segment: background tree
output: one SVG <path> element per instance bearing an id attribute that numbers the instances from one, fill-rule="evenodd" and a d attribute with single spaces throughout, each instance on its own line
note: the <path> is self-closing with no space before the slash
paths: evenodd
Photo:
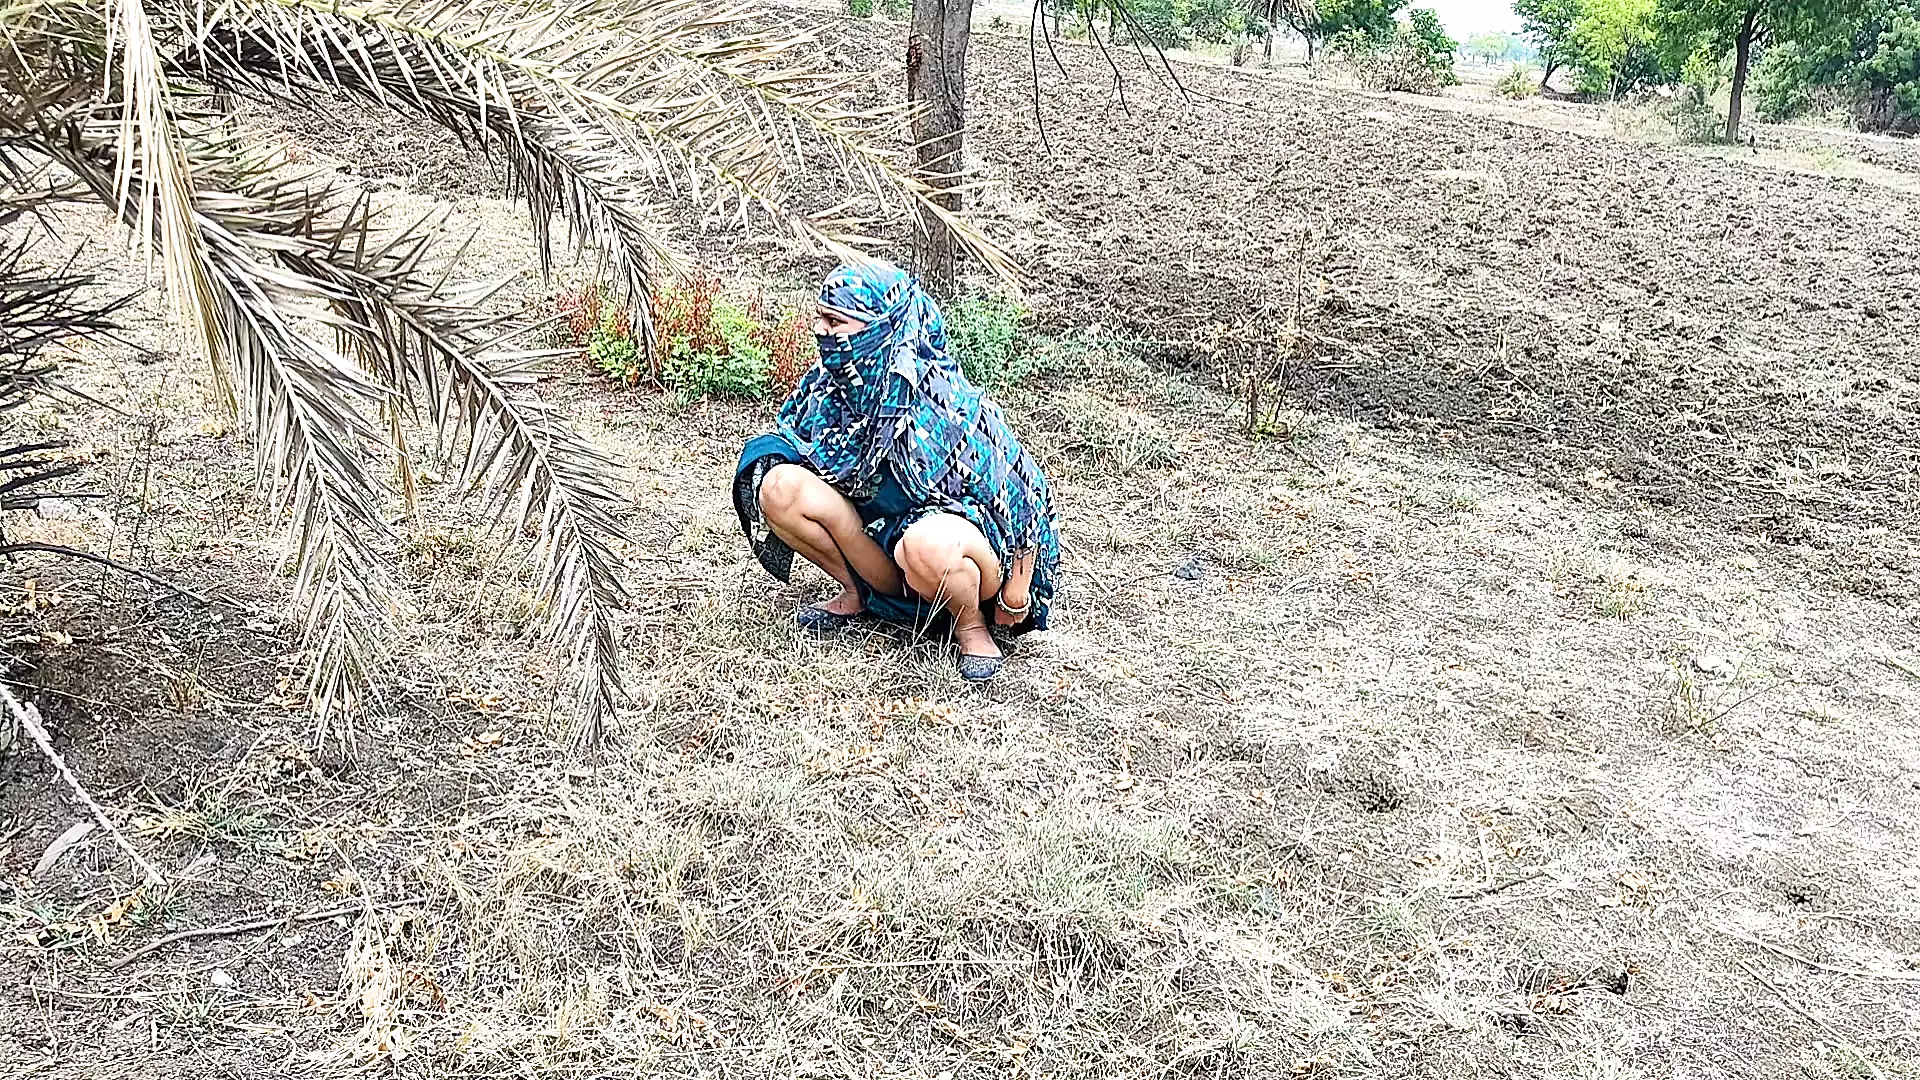
<path id="1" fill-rule="evenodd" d="M 1423 8 L 1410 11 L 1404 31 L 1408 43 L 1417 58 L 1429 68 L 1442 85 L 1455 85 L 1459 81 L 1453 70 L 1454 55 L 1460 45 L 1445 32 L 1436 11 Z"/>
<path id="2" fill-rule="evenodd" d="M 1880 0 L 1862 4 L 1836 19 L 1820 33 L 1770 41 L 1755 66 L 1756 102 L 1763 118 L 1777 121 L 1798 117 L 1823 106 L 1847 109 L 1855 123 L 1867 130 L 1920 130 L 1920 0 Z"/>
<path id="3" fill-rule="evenodd" d="M 1839 34 L 1862 9 L 1859 0 L 1660 0 L 1659 23 L 1669 56 L 1704 55 L 1715 58 L 1732 53 L 1730 94 L 1723 138 L 1728 142 L 1738 141 L 1743 115 L 1745 94 L 1756 47 L 1767 41 L 1823 41 Z"/>
<path id="4" fill-rule="evenodd" d="M 1494 32 L 1483 32 L 1467 38 L 1459 48 L 1463 54 L 1484 65 L 1491 66 L 1510 60 L 1525 60 L 1529 53 L 1524 43 L 1513 34 Z"/>
<path id="5" fill-rule="evenodd" d="M 914 0 L 906 58 L 907 98 L 916 111 L 913 128 L 918 170 L 935 192 L 919 213 L 914 232 L 913 262 L 926 288 L 938 298 L 951 298 L 957 290 L 960 241 L 946 221 L 962 209 L 966 102 L 966 64 L 971 32 L 972 0 Z"/>
<path id="6" fill-rule="evenodd" d="M 1557 70 L 1568 63 L 1573 45 L 1573 27 L 1581 12 L 1581 0 L 1515 0 L 1513 7 L 1522 20 L 1523 34 L 1532 40 L 1537 49 L 1542 68 L 1541 87 L 1545 88 L 1548 81 Z"/>
<path id="7" fill-rule="evenodd" d="M 1364 39 L 1378 44 L 1390 41 L 1398 29 L 1397 17 L 1410 0 L 1320 0 L 1321 32 L 1327 38 L 1346 36 Z"/>
<path id="8" fill-rule="evenodd" d="M 492 290 L 453 288 L 433 262 L 438 229 L 431 221 L 389 229 L 368 197 L 319 179 L 282 176 L 242 137 L 243 122 L 213 110 L 219 101 L 341 93 L 437 121 L 498 156 L 528 208 L 543 264 L 552 261 L 556 214 L 570 227 L 572 242 L 599 255 L 643 324 L 650 287 L 686 263 L 652 205 L 678 197 L 845 253 L 875 218 L 925 212 L 993 267 L 1006 267 L 998 252 L 933 200 L 929 185 L 882 148 L 906 123 L 906 108 L 874 107 L 852 96 L 863 80 L 824 73 L 805 62 L 806 33 L 751 30 L 734 11 L 707 0 L 615 0 L 587 7 L 539 0 L 462 0 L 423 6 L 408 0 L 225 0 L 42 0 L 0 9 L 0 218 L 51 203 L 90 198 L 112 210 L 159 263 L 167 294 L 227 399 L 252 430 L 263 487 L 292 520 L 295 603 L 305 630 L 307 685 L 322 737 L 350 735 L 346 721 L 383 657 L 384 632 L 403 597 L 392 576 L 388 472 L 416 470 L 399 418 L 424 417 L 446 441 L 464 489 L 480 492 L 512 536 L 531 532 L 547 632 L 571 660 L 580 685 L 575 738 L 592 743 L 620 693 L 620 485 L 603 457 L 520 390 L 543 358 L 483 306 Z M 868 197 L 843 211 L 809 215 L 787 183 L 792 165 L 841 163 Z M 0 304 L 0 318 L 42 307 Z"/>
<path id="9" fill-rule="evenodd" d="M 1266 8 L 1267 21 L 1274 26 L 1284 25 L 1302 38 L 1306 46 L 1308 63 L 1313 63 L 1323 43 L 1337 37 L 1380 44 L 1390 41 L 1396 30 L 1396 16 L 1410 0 L 1276 0 Z"/>
<path id="10" fill-rule="evenodd" d="M 1563 48 L 1566 61 L 1578 71 L 1577 87 L 1583 94 L 1617 99 L 1640 85 L 1671 82 L 1673 71 L 1667 67 L 1655 21 L 1657 0 L 1583 0 Z"/>
<path id="11" fill-rule="evenodd" d="M 1323 38 L 1320 8 L 1316 0 L 1268 0 L 1263 13 L 1270 29 L 1265 45 L 1265 54 L 1268 61 L 1272 61 L 1274 31 L 1284 25 L 1302 39 L 1305 44 L 1309 65 L 1315 60 L 1318 42 Z"/>

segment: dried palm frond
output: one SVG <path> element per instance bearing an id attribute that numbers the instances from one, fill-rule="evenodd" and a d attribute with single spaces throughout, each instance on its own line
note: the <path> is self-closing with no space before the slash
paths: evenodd
<path id="1" fill-rule="evenodd" d="M 410 453 L 398 439 L 402 413 L 431 422 L 497 520 L 534 534 L 549 632 L 569 651 L 581 688 L 575 738 L 591 744 L 620 694 L 618 613 L 626 601 L 615 544 L 624 537 L 610 462 L 533 398 L 526 385 L 545 354 L 512 347 L 512 332 L 482 307 L 486 293 L 449 287 L 432 222 L 383 229 L 367 199 L 282 174 L 209 105 L 223 95 L 347 93 L 429 119 L 499 156 L 530 212 L 542 262 L 556 258 L 552 218 L 565 222 L 573 249 L 601 257 L 618 287 L 636 301 L 687 263 L 659 213 L 666 202 L 692 203 L 714 218 L 771 226 L 816 247 L 845 251 L 879 220 L 904 220 L 933 190 L 893 150 L 911 117 L 905 106 L 862 104 L 865 80 L 816 70 L 803 55 L 813 36 L 791 27 L 755 28 L 756 11 L 711 0 L 226 0 L 217 6 L 171 0 L 22 0 L 0 12 L 0 213 L 86 194 L 114 209 L 146 251 L 157 253 L 169 291 L 254 434 L 260 483 L 293 522 L 289 543 L 309 656 L 309 688 L 323 738 L 350 735 L 348 707 L 363 694 L 400 595 L 391 574 L 382 455 Z M 829 206 L 793 178 L 821 165 L 837 171 L 858 195 Z M 965 222 L 946 214 L 960 242 L 996 272 L 1010 272 L 1004 256 Z"/>
<path id="2" fill-rule="evenodd" d="M 44 347 L 66 338 L 105 331 L 111 324 L 111 313 L 125 301 L 93 302 L 80 295 L 92 282 L 88 275 L 41 269 L 28 261 L 30 245 L 25 237 L 12 247 L 0 250 L 0 414 L 12 413 L 34 391 L 42 388 L 53 368 L 37 359 Z M 33 509 L 43 500 L 72 494 L 47 489 L 49 483 L 76 473 L 80 466 L 60 456 L 65 440 L 40 440 L 0 446 L 0 511 Z M 24 212 L 18 208 L 0 213 L 0 226 L 12 223 Z"/>

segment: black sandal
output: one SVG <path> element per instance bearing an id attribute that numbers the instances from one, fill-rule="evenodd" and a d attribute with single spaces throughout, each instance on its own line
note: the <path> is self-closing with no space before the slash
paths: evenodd
<path id="1" fill-rule="evenodd" d="M 818 635 L 826 636 L 840 632 L 853 624 L 861 618 L 862 613 L 846 614 L 832 612 L 819 605 L 806 605 L 795 610 L 793 619 L 801 628 Z"/>
<path id="2" fill-rule="evenodd" d="M 990 656 L 959 653 L 956 664 L 960 677 L 965 681 L 978 684 L 982 684 L 992 681 L 1003 669 L 1005 662 L 1005 656 Z"/>

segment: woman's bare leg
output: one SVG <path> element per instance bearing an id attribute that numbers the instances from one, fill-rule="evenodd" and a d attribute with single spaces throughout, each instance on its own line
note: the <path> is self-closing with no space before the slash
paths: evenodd
<path id="1" fill-rule="evenodd" d="M 895 551 L 908 586 L 919 596 L 947 610 L 954 619 L 955 637 L 963 655 L 1000 656 L 1001 652 L 989 633 L 982 605 L 998 593 L 1001 581 L 1001 565 L 983 535 L 972 523 L 957 515 L 943 514 L 928 517 L 913 525 L 901 539 Z"/>
<path id="2" fill-rule="evenodd" d="M 805 558 L 839 582 L 843 591 L 824 607 L 835 614 L 856 614 L 863 608 L 851 574 L 856 573 L 874 589 L 890 595 L 899 595 L 904 587 L 900 571 L 866 532 L 856 507 L 818 475 L 800 465 L 782 464 L 769 471 L 762 481 L 758 495 L 762 511 L 772 532 Z"/>

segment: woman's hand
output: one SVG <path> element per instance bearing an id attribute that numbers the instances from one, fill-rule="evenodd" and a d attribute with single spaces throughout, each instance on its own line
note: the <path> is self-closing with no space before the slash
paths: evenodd
<path id="1" fill-rule="evenodd" d="M 1031 617 L 1031 582 L 1035 566 L 1036 552 L 1030 551 L 1018 556 L 1013 560 L 1002 586 L 993 616 L 995 624 L 1004 627 L 1016 626 Z"/>

